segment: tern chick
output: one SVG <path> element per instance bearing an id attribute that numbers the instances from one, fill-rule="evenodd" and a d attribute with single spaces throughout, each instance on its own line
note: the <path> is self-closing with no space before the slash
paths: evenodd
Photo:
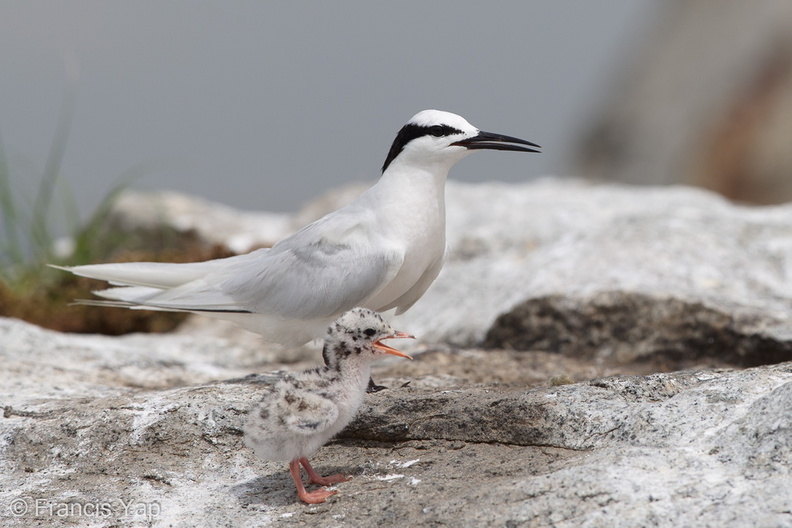
<path id="1" fill-rule="evenodd" d="M 323 353 L 328 365 L 298 373 L 288 374 L 271 386 L 261 401 L 250 413 L 244 429 L 246 443 L 262 459 L 276 461 L 289 461 L 290 472 L 297 488 L 298 498 L 307 503 L 320 503 L 337 492 L 322 488 L 308 493 L 302 481 L 300 465 L 304 467 L 312 483 L 325 486 L 349 480 L 343 473 L 322 478 L 311 466 L 307 459 L 352 420 L 363 400 L 369 379 L 371 362 L 386 353 L 411 359 L 411 357 L 382 343 L 383 339 L 400 338 L 415 338 L 411 335 L 396 331 L 375 312 L 364 308 L 356 308 L 344 314 L 328 327 Z"/>

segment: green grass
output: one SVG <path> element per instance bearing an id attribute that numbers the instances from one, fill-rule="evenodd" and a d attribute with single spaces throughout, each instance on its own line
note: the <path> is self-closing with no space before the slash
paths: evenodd
<path id="1" fill-rule="evenodd" d="M 63 274 L 49 268 L 47 264 L 80 265 L 110 258 L 115 248 L 124 247 L 129 243 L 126 235 L 108 228 L 108 220 L 119 195 L 136 180 L 157 167 L 151 162 L 138 164 L 119 176 L 114 186 L 104 197 L 86 221 L 82 220 L 76 203 L 61 175 L 75 104 L 74 89 L 67 91 L 46 160 L 41 173 L 37 175 L 38 186 L 33 200 L 24 200 L 13 184 L 14 179 L 3 142 L 0 135 L 0 219 L 3 225 L 4 237 L 0 239 L 0 281 L 6 288 L 25 293 L 51 283 Z M 55 245 L 59 235 L 69 239 L 73 247 L 72 253 L 66 257 L 56 254 Z M 66 232 L 55 233 L 52 225 L 65 226 Z M 18 175 L 19 180 L 32 178 L 30 174 Z M 60 218 L 52 219 L 53 211 L 59 212 Z M 54 197 L 58 197 L 61 203 L 54 203 Z M 27 209 L 19 204 L 30 204 Z"/>
<path id="2" fill-rule="evenodd" d="M 13 180 L 4 145 L 0 136 L 0 205 L 5 234 L 5 238 L 0 247 L 0 280 L 8 287 L 23 289 L 31 287 L 31 278 L 41 279 L 46 277 L 45 264 L 54 257 L 54 239 L 50 225 L 53 193 L 57 187 L 76 103 L 76 91 L 72 87 L 66 91 L 54 134 L 42 173 L 39 179 L 39 185 L 30 211 L 23 211 L 16 205 L 23 202 L 16 197 L 12 182 Z M 72 226 L 78 225 L 80 221 L 71 221 Z M 33 288 L 41 283 L 33 283 Z"/>
<path id="3" fill-rule="evenodd" d="M 58 185 L 59 165 L 54 163 L 42 176 L 42 183 L 31 210 L 25 212 L 17 204 L 22 202 L 14 197 L 8 165 L 0 142 L 0 215 L 4 223 L 5 239 L 0 247 L 0 316 L 14 317 L 60 331 L 98 333 L 115 335 L 133 332 L 162 332 L 172 330 L 185 318 L 185 314 L 70 305 L 74 299 L 92 298 L 92 290 L 106 288 L 106 283 L 72 275 L 63 271 L 50 268 L 47 264 L 75 265 L 99 262 L 150 261 L 177 262 L 199 261 L 232 255 L 225 247 L 208 244 L 193 233 L 183 233 L 165 225 L 155 228 L 122 231 L 113 227 L 112 209 L 118 197 L 128 186 L 128 182 L 144 173 L 147 165 L 136 166 L 118 179 L 122 181 L 107 194 L 86 222 L 81 222 L 73 203 L 65 203 L 63 210 L 71 212 L 68 219 L 58 223 L 69 226 L 67 236 L 72 240 L 72 253 L 66 257 L 56 254 L 50 211 L 52 207 L 53 189 Z M 59 191 L 58 195 L 68 201 L 68 193 Z"/>
<path id="4" fill-rule="evenodd" d="M 232 255 L 226 248 L 207 244 L 192 233 L 181 233 L 166 225 L 153 230 L 121 231 L 112 227 L 112 209 L 119 195 L 135 180 L 156 167 L 151 162 L 138 165 L 121 175 L 85 223 L 81 220 L 74 201 L 61 179 L 61 167 L 66 148 L 73 111 L 73 100 L 67 96 L 35 195 L 28 210 L 18 205 L 24 203 L 12 184 L 13 179 L 3 143 L 0 136 L 0 219 L 3 225 L 3 236 L 0 240 L 0 316 L 20 318 L 46 327 L 62 331 L 116 334 L 145 331 L 169 331 L 185 318 L 185 314 L 77 306 L 70 306 L 71 301 L 78 298 L 91 298 L 91 290 L 105 288 L 105 283 L 75 276 L 50 267 L 46 264 L 77 265 L 95 262 L 152 261 L 179 262 L 203 260 Z M 56 254 L 52 211 L 63 211 L 58 225 L 68 226 L 66 235 L 72 242 L 73 251 L 66 257 Z M 53 204 L 54 197 L 59 197 L 64 203 Z"/>
<path id="5" fill-rule="evenodd" d="M 25 258 L 23 247 L 19 237 L 18 228 L 21 224 L 10 182 L 10 174 L 1 135 L 0 137 L 0 211 L 5 233 L 5 238 L 0 248 L 0 279 L 4 279 L 6 274 L 11 270 L 6 266 L 12 266 L 24 262 Z"/>

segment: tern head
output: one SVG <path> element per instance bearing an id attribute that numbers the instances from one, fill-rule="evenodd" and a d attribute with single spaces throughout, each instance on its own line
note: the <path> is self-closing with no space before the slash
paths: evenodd
<path id="1" fill-rule="evenodd" d="M 402 128 L 395 138 L 382 169 L 383 174 L 390 166 L 403 163 L 421 166 L 441 165 L 448 169 L 455 163 L 475 150 L 489 149 L 528 152 L 539 152 L 539 146 L 531 142 L 517 138 L 479 130 L 460 116 L 452 113 L 435 110 L 424 110 L 415 115 Z"/>
<path id="2" fill-rule="evenodd" d="M 330 367 L 338 367 L 341 361 L 351 358 L 358 358 L 362 360 L 371 360 L 386 354 L 413 359 L 408 355 L 380 342 L 385 339 L 402 338 L 415 338 L 410 334 L 395 331 L 378 313 L 366 308 L 356 308 L 345 313 L 329 326 L 325 342 L 325 347 L 323 354 Z"/>

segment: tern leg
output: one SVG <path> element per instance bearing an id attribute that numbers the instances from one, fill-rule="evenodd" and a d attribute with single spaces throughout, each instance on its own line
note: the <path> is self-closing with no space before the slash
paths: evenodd
<path id="1" fill-rule="evenodd" d="M 298 460 L 305 468 L 311 482 L 317 484 L 326 486 L 329 485 L 350 480 L 350 478 L 340 473 L 326 477 L 320 476 L 312 467 L 306 457 Z M 298 473 L 299 471 L 299 465 L 298 467 Z"/>
<path id="2" fill-rule="evenodd" d="M 319 489 L 312 492 L 308 492 L 302 482 L 301 476 L 300 463 L 300 459 L 294 459 L 289 464 L 290 472 L 297 488 L 298 497 L 305 503 L 312 504 L 323 503 L 328 497 L 338 493 L 334 490 L 328 490 L 324 488 Z"/>

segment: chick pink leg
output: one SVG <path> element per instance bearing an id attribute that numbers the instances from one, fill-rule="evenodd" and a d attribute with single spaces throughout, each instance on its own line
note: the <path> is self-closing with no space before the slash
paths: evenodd
<path id="1" fill-rule="evenodd" d="M 340 473 L 326 477 L 320 476 L 311 466 L 307 458 L 302 458 L 298 460 L 305 468 L 311 482 L 317 484 L 325 486 L 350 480 L 350 478 Z"/>
<path id="2" fill-rule="evenodd" d="M 337 493 L 337 491 L 331 491 L 324 488 L 319 489 L 312 492 L 308 492 L 302 482 L 301 477 L 300 462 L 303 460 L 307 463 L 306 459 L 295 459 L 289 463 L 290 472 L 297 488 L 298 497 L 305 503 L 314 504 L 325 502 L 326 498 Z"/>

